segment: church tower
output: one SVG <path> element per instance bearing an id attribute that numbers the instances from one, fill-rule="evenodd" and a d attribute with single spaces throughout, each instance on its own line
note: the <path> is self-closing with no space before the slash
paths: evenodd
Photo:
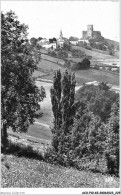
<path id="1" fill-rule="evenodd" d="M 62 29 L 61 31 L 60 29 L 60 37 L 59 37 L 61 41 L 63 38 Z"/>

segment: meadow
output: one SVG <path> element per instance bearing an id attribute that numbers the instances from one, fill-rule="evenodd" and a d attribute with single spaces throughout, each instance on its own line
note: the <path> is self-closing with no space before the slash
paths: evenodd
<path id="1" fill-rule="evenodd" d="M 42 54 L 41 55 L 42 59 L 48 60 L 52 62 L 54 62 L 58 64 L 64 65 L 65 61 L 62 59 L 52 57 L 48 55 Z"/>
<path id="2" fill-rule="evenodd" d="M 119 75 L 115 74 L 114 73 L 102 70 L 98 70 L 92 69 L 91 68 L 87 70 L 78 70 L 74 71 L 75 73 L 77 84 L 80 85 L 84 83 L 92 81 L 105 82 L 110 83 L 110 84 L 119 86 Z M 44 75 L 42 78 L 50 80 L 53 80 L 53 74 L 47 74 L 49 75 Z M 61 69 L 63 72 L 64 70 L 63 68 L 63 70 Z M 56 70 L 59 69 L 58 67 Z"/>
<path id="3" fill-rule="evenodd" d="M 74 71 L 75 73 L 76 79 L 78 84 L 80 85 L 83 83 L 85 83 L 91 81 L 95 81 L 95 80 L 99 82 L 107 82 L 113 85 L 119 85 L 119 76 L 114 74 L 113 72 L 107 72 L 103 70 L 87 69 L 89 70 L 78 70 Z M 39 73 L 35 72 L 34 75 L 36 75 L 36 79 L 38 77 L 49 80 L 53 80 L 54 71 L 58 70 L 59 68 L 63 73 L 65 69 L 62 64 L 60 66 L 57 62 L 57 61 L 60 63 L 64 63 L 64 60 L 55 58 L 47 55 L 42 54 L 42 58 L 38 65 L 38 72 L 40 72 L 40 76 Z M 105 54 L 104 54 L 97 52 L 91 51 L 92 52 L 93 52 L 93 57 L 95 54 L 97 58 L 95 59 L 96 61 L 93 60 L 91 63 L 91 64 L 95 63 L 99 63 L 97 62 L 103 59 L 105 56 Z M 108 60 L 113 63 L 113 62 L 118 59 L 111 58 L 113 57 L 109 55 L 106 55 L 109 58 L 108 59 L 106 58 L 102 61 L 105 61 L 106 64 L 107 62 L 107 60 Z M 75 62 L 78 62 L 82 59 L 76 58 L 69 58 L 71 59 Z M 91 52 L 87 50 L 86 48 L 86 52 Z M 78 46 L 72 46 L 75 47 L 80 47 Z M 101 62 L 102 65 L 104 62 Z M 100 60 L 100 56 L 101 54 L 101 58 Z M 83 49 L 85 50 L 84 47 Z"/>
<path id="4" fill-rule="evenodd" d="M 91 56 L 92 56 L 92 59 L 99 59 L 97 60 L 104 59 L 115 59 L 119 58 L 116 56 L 112 56 L 107 54 L 107 52 L 100 52 L 100 50 L 88 50 L 80 46 L 72 46 L 73 49 L 78 49 L 84 52 L 85 52 L 86 55 Z"/>
<path id="5" fill-rule="evenodd" d="M 54 165 L 47 163 L 42 160 L 41 161 L 39 160 L 22 157 L 18 157 L 10 154 L 11 155 L 5 155 L 3 158 L 1 166 L 2 178 L 1 184 L 2 188 L 119 188 L 119 178 L 117 178 L 113 176 L 108 175 L 104 175 L 100 173 L 95 173 L 88 171 L 84 170 L 80 171 L 73 168 L 69 168 L 56 165 Z"/>

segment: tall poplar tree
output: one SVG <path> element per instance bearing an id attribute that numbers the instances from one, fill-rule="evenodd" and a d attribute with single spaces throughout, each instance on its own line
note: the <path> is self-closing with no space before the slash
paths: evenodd
<path id="1" fill-rule="evenodd" d="M 56 152 L 61 153 L 61 154 L 68 151 L 69 143 L 69 132 L 70 128 L 73 123 L 73 119 L 75 114 L 75 107 L 74 103 L 75 97 L 75 87 L 76 83 L 75 79 L 75 75 L 66 69 L 63 75 L 63 77 L 59 69 L 54 75 L 53 87 L 51 89 L 51 96 L 52 108 L 54 116 L 54 127 L 52 131 L 53 135 L 53 147 L 54 147 Z"/>

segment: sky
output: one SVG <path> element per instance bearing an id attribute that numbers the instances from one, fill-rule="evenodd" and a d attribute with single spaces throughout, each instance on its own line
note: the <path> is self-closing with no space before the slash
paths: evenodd
<path id="1" fill-rule="evenodd" d="M 114 40 L 119 41 L 120 31 L 120 5 L 119 1 L 62 1 L 24 1 L 17 1 L 1 1 L 1 9 L 4 13 L 11 10 L 15 12 L 18 17 L 19 21 L 28 25 L 29 27 L 29 33 L 28 38 L 34 37 L 36 38 L 40 37 L 47 38 L 51 38 L 55 37 L 58 38 L 60 33 L 60 29 L 62 30 L 63 36 L 69 38 L 70 36 L 74 36 L 80 38 L 82 37 L 82 31 L 87 29 L 87 25 L 92 24 L 95 31 L 101 31 L 102 36 Z"/>

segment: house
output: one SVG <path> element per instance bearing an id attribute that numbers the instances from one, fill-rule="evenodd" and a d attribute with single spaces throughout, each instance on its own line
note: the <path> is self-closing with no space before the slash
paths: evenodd
<path id="1" fill-rule="evenodd" d="M 39 41 L 38 42 L 39 45 L 41 45 L 48 42 L 48 39 L 44 38 Z"/>
<path id="2" fill-rule="evenodd" d="M 76 41 L 69 41 L 71 44 L 76 45 L 78 44 L 78 40 Z"/>
<path id="3" fill-rule="evenodd" d="M 88 46 L 90 46 L 90 44 L 89 40 L 85 39 L 80 39 L 79 38 L 78 43 L 81 42 L 79 43 L 83 42 L 81 43 L 87 43 Z"/>
<path id="4" fill-rule="evenodd" d="M 53 48 L 51 49 L 56 49 L 56 45 L 57 47 L 56 42 L 50 43 L 48 39 L 45 38 L 41 40 L 38 42 L 39 45 L 46 49 Z"/>

